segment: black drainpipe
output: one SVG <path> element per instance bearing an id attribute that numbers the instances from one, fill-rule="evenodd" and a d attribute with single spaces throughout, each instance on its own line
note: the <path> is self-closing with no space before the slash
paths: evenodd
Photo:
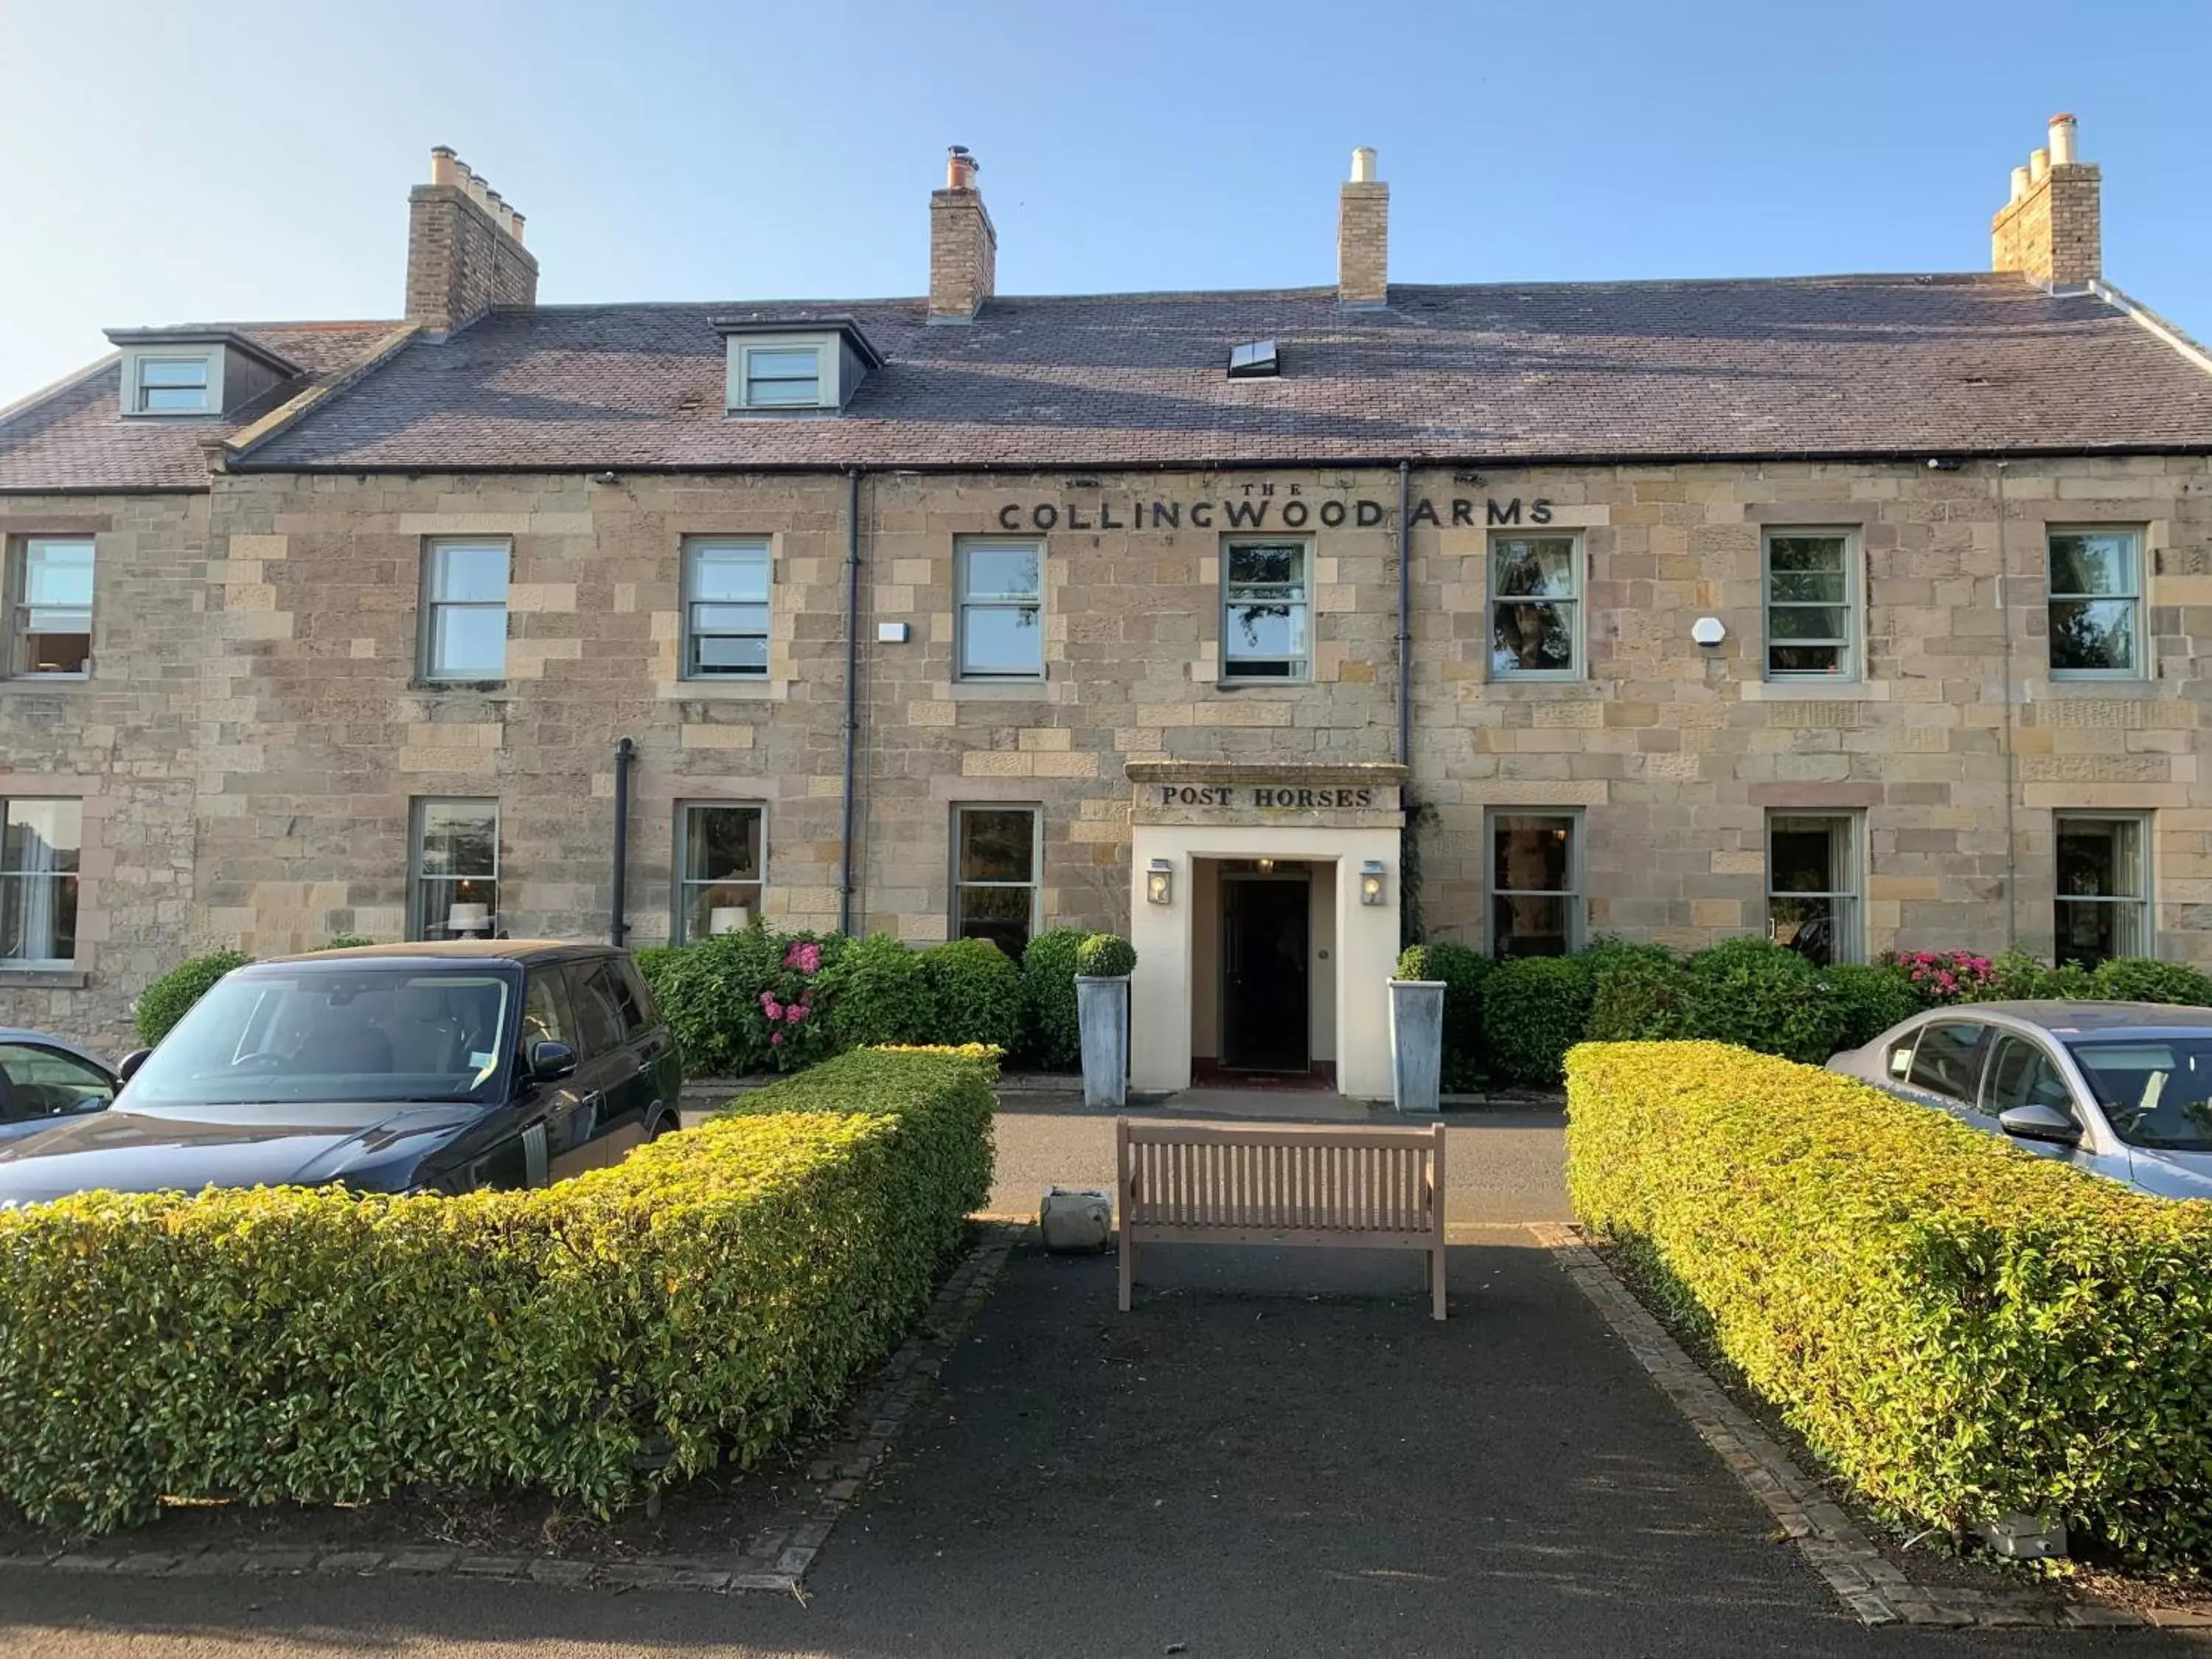
<path id="1" fill-rule="evenodd" d="M 854 838 L 858 708 L 859 619 L 860 568 L 859 520 L 860 472 L 848 469 L 847 591 L 841 854 L 838 932 L 848 935 L 851 931 L 854 880 Z"/>
<path id="2" fill-rule="evenodd" d="M 624 736 L 617 743 L 614 804 L 615 815 L 611 890 L 610 943 L 618 948 L 623 945 L 629 927 L 626 919 L 626 878 L 630 791 L 630 771 L 637 751 L 634 739 Z"/>
<path id="3" fill-rule="evenodd" d="M 1398 469 L 1399 478 L 1397 535 L 1399 568 L 1397 604 L 1398 701 L 1395 760 L 1402 766 L 1410 766 L 1411 712 L 1410 617 L 1410 462 L 1401 461 Z"/>

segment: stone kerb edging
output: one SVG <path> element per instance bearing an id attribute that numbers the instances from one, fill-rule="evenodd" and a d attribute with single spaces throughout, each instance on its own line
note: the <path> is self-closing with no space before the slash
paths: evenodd
<path id="1" fill-rule="evenodd" d="M 944 1365 L 994 1286 L 1020 1230 L 1018 1224 L 988 1221 L 977 1224 L 977 1245 L 942 1285 L 926 1317 L 878 1373 L 872 1388 L 850 1405 L 839 1420 L 837 1435 L 809 1465 L 798 1495 L 737 1558 L 715 1559 L 650 1557 L 607 1561 L 512 1555 L 440 1547 L 297 1547 L 268 1545 L 173 1553 L 145 1550 L 0 1553 L 0 1567 L 140 1577 L 330 1574 L 440 1577 L 538 1583 L 559 1587 L 796 1593 L 824 1543 Z"/>
<path id="2" fill-rule="evenodd" d="M 2212 1623 L 2212 1618 L 2081 1603 L 2043 1590 L 1984 1591 L 1914 1583 L 1881 1553 L 1852 1520 L 1686 1352 L 1571 1226 L 1534 1223 L 1530 1227 L 1661 1389 L 1746 1488 L 1765 1508 L 1852 1613 L 1869 1626 L 2021 1626 L 2100 1627 Z"/>

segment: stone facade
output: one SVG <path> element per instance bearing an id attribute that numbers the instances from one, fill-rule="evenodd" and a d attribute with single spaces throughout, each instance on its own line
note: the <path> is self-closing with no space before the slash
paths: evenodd
<path id="1" fill-rule="evenodd" d="M 1996 469 L 1808 463 L 1535 471 L 1461 483 L 1445 471 L 1413 474 L 1411 799 L 1425 805 L 1423 905 L 1433 937 L 1483 939 L 1485 808 L 1578 810 L 1588 928 L 1691 946 L 1765 926 L 1765 816 L 1770 809 L 1863 812 L 1865 945 L 2051 949 L 2054 810 L 2150 812 L 2158 949 L 2212 966 L 2212 781 L 2198 775 L 2212 622 L 2212 482 L 2201 459 L 2025 461 Z M 638 742 L 629 903 L 634 944 L 668 936 L 675 803 L 729 799 L 766 806 L 768 917 L 790 927 L 837 922 L 847 481 L 836 476 L 368 478 L 234 474 L 206 495 L 9 502 L 9 531 L 94 527 L 101 569 L 94 678 L 84 686 L 0 694 L 16 772 L 88 798 L 81 992 L 47 983 L 0 991 L 0 1017 L 114 1040 L 138 986 L 186 949 L 217 943 L 272 953 L 349 931 L 398 938 L 406 923 L 410 801 L 455 795 L 501 802 L 504 920 L 515 935 L 601 936 L 608 930 L 615 742 Z M 1395 471 L 879 477 L 861 482 L 861 740 L 853 927 L 924 943 L 948 932 L 952 807 L 1014 802 L 1042 809 L 1043 921 L 1127 927 L 1132 762 L 1222 760 L 1294 767 L 1391 760 L 1396 713 Z M 1307 503 L 1315 617 L 1310 684 L 1220 684 L 1222 503 L 1269 504 L 1272 527 L 1292 500 Z M 2054 681 L 2045 649 L 2044 533 L 2050 524 L 2132 526 L 2143 537 L 2152 678 Z M 1863 676 L 1836 685 L 1762 680 L 1762 530 L 1850 527 L 1863 562 Z M 1490 671 L 1486 518 L 1538 501 L 1584 558 L 1582 678 L 1510 681 Z M 774 617 L 766 683 L 696 684 L 679 678 L 681 538 L 699 532 L 769 537 L 775 555 Z M 969 684 L 955 674 L 955 548 L 1034 524 L 1048 506 L 1042 682 Z M 456 533 L 511 540 L 507 676 L 495 686 L 430 687 L 417 674 L 418 590 L 425 538 Z M 1717 647 L 1691 641 L 1701 617 L 1726 627 Z M 881 622 L 909 623 L 906 643 L 877 643 Z"/>
<path id="2" fill-rule="evenodd" d="M 207 566 L 210 500 L 202 493 L 0 497 L 0 542 L 12 559 L 27 537 L 91 537 L 96 554 L 92 673 L 83 680 L 0 679 L 0 799 L 62 798 L 81 801 L 80 898 L 73 969 L 0 971 L 0 1024 L 52 1030 L 120 1048 L 130 1030 L 130 1006 L 138 989 L 201 939 L 195 908 L 194 811 L 203 707 L 200 668 L 211 619 Z"/>

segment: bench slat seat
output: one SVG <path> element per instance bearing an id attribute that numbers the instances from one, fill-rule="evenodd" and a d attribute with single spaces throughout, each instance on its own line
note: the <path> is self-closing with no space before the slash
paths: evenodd
<path id="1" fill-rule="evenodd" d="M 1121 1309 L 1131 1307 L 1138 1245 L 1201 1243 L 1422 1250 L 1434 1318 L 1446 1317 L 1443 1208 L 1445 1135 L 1441 1123 L 1423 1130 L 1363 1127 L 1198 1125 L 1120 1118 L 1115 1125 Z"/>

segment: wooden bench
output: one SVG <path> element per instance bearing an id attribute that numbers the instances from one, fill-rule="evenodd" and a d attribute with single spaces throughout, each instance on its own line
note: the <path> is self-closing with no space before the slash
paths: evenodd
<path id="1" fill-rule="evenodd" d="M 1413 1249 L 1425 1252 L 1425 1280 L 1436 1320 L 1446 1318 L 1444 1128 L 1200 1125 L 1120 1118 L 1115 1126 L 1121 1310 L 1130 1309 L 1139 1245 L 1201 1243 Z"/>

